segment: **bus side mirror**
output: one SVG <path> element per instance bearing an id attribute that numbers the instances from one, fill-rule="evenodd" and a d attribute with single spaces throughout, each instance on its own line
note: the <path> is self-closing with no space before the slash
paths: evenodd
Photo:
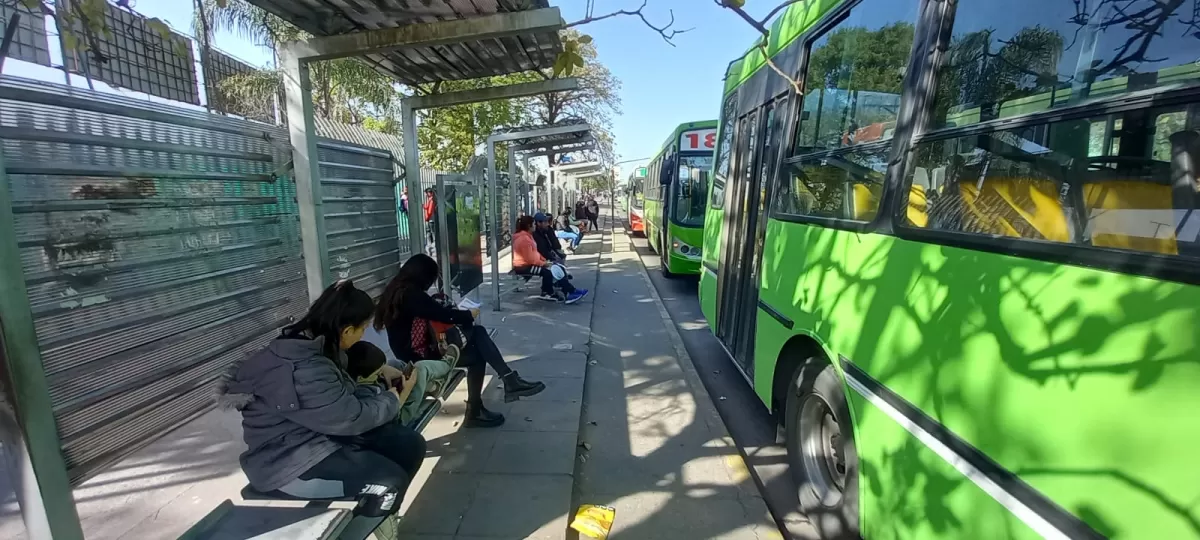
<path id="1" fill-rule="evenodd" d="M 661 170 L 659 179 L 660 185 L 667 185 L 671 183 L 671 177 L 670 172 L 674 167 L 675 159 L 673 157 L 666 159 L 666 161 L 660 169 Z"/>

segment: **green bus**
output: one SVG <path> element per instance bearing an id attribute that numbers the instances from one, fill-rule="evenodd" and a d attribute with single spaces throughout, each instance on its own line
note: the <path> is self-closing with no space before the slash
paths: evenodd
<path id="1" fill-rule="evenodd" d="M 704 235 L 700 298 L 704 317 L 739 369 L 781 424 L 801 507 L 825 538 L 911 539 L 1068 538 L 1200 538 L 1200 466 L 1200 221 L 1200 45 L 1190 3 L 1147 0 L 1080 2 L 1073 0 L 816 0 L 792 4 L 771 23 L 767 67 L 758 45 L 728 66 Z"/>
<path id="2" fill-rule="evenodd" d="M 659 152 L 650 162 L 645 201 L 644 232 L 649 244 L 661 257 L 660 269 L 665 276 L 696 275 L 700 272 L 704 220 L 707 209 L 709 177 L 713 161 L 717 120 L 681 124 L 670 135 Z"/>

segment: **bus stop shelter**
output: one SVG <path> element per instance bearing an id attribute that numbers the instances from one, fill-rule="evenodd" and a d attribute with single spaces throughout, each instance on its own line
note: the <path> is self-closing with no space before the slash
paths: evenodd
<path id="1" fill-rule="evenodd" d="M 489 136 L 486 141 L 487 175 L 489 182 L 489 215 L 498 217 L 497 198 L 497 183 L 493 179 L 498 178 L 496 159 L 496 143 L 508 143 L 508 158 L 510 199 L 510 230 L 515 231 L 515 222 L 517 215 L 515 168 L 517 153 L 522 153 L 523 171 L 528 171 L 528 160 L 533 157 L 545 156 L 582 150 L 593 146 L 595 142 L 591 126 L 582 121 L 569 121 L 558 124 L 535 127 L 522 127 L 512 128 Z M 498 248 L 500 235 L 497 220 L 493 217 L 494 226 L 490 227 L 489 256 L 491 263 L 491 275 L 493 294 L 493 310 L 501 310 Z"/>
<path id="2" fill-rule="evenodd" d="M 322 182 L 309 69 L 311 62 L 356 57 L 401 84 L 416 87 L 437 82 L 488 77 L 551 67 L 563 47 L 558 34 L 565 24 L 557 8 L 549 7 L 548 0 L 527 0 L 519 3 L 470 0 L 427 0 L 405 3 L 376 3 L 347 0 L 247 0 L 310 34 L 311 38 L 285 44 L 280 51 L 280 67 L 283 72 L 287 119 L 307 291 L 315 299 L 332 280 L 326 260 L 328 242 L 324 223 Z M 0 367 L 15 365 L 20 368 L 9 374 L 14 385 L 15 405 L 12 418 L 24 439 L 11 470 L 20 470 L 21 514 L 31 539 L 82 540 L 83 536 L 62 451 L 61 440 L 53 420 L 47 380 L 41 368 L 34 328 L 28 325 L 6 328 L 3 350 L 19 358 L 0 361 Z M 568 78 L 409 98 L 402 102 L 402 123 L 405 152 L 405 183 L 412 194 L 421 192 L 415 110 L 542 94 L 579 88 L 577 80 Z M 402 251 L 419 254 L 424 236 L 417 212 L 410 212 L 410 246 Z M 15 313 L 28 305 L 27 299 L 6 293 L 0 310 Z M 137 449 L 151 441 L 137 439 L 126 446 Z M 27 316 L 13 319 L 31 322 Z"/>
<path id="3" fill-rule="evenodd" d="M 248 0 L 315 36 L 309 39 L 285 44 L 280 55 L 285 84 L 286 109 L 298 197 L 301 209 L 301 226 L 310 296 L 315 298 L 331 280 L 327 270 L 317 262 L 326 250 L 324 225 L 321 216 L 321 196 L 309 64 L 315 61 L 357 57 L 375 69 L 412 88 L 443 81 L 476 79 L 551 67 L 563 47 L 558 32 L 565 24 L 557 8 L 549 7 L 548 0 L 532 0 L 520 3 L 480 2 L 469 0 L 429 0 L 400 7 L 340 0 Z M 401 125 L 405 156 L 405 184 L 410 194 L 421 193 L 416 111 L 456 105 L 522 97 L 578 89 L 578 80 L 566 78 L 439 94 L 417 95 L 402 100 Z M 420 253 L 424 247 L 423 221 L 418 212 L 409 212 L 409 253 Z"/>

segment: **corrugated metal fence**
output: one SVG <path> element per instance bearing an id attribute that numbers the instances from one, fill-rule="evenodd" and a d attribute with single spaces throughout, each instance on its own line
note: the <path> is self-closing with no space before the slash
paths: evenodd
<path id="1" fill-rule="evenodd" d="M 291 158 L 286 132 L 278 127 L 57 85 L 6 78 L 0 85 L 0 138 L 13 199 L 16 239 L 57 427 L 72 482 L 76 483 L 212 407 L 212 385 L 226 366 L 269 341 L 279 328 L 303 313 L 308 303 L 294 183 L 276 175 Z M 406 246 L 397 229 L 395 175 L 390 152 L 325 139 L 319 143 L 331 276 L 352 278 L 375 294 L 390 275 Z"/>
<path id="2" fill-rule="evenodd" d="M 377 297 L 387 282 L 395 273 L 402 255 L 409 251 L 407 241 L 398 237 L 396 182 L 392 153 L 382 150 L 323 138 L 318 143 L 319 162 L 322 178 L 323 208 L 328 246 L 328 265 L 333 279 L 351 279 L 361 289 Z"/>

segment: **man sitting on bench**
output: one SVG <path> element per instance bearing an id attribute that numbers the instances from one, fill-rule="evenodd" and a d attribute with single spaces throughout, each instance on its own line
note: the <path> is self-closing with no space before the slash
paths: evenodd
<path id="1" fill-rule="evenodd" d="M 542 277 L 541 298 L 550 301 L 564 301 L 568 304 L 576 303 L 588 294 L 588 290 L 575 288 L 566 276 L 565 268 L 561 267 L 561 278 L 554 275 L 554 263 L 539 252 L 537 248 L 537 243 L 532 234 L 534 226 L 534 217 L 523 216 L 517 219 L 517 233 L 513 238 L 512 261 L 513 272 L 519 275 L 537 275 Z M 554 290 L 556 286 L 561 290 L 561 295 Z"/>
<path id="2" fill-rule="evenodd" d="M 566 255 L 555 231 L 551 223 L 550 217 L 546 214 L 539 212 L 534 215 L 535 226 L 531 233 L 536 243 L 538 253 L 548 260 L 561 263 L 566 260 Z"/>

